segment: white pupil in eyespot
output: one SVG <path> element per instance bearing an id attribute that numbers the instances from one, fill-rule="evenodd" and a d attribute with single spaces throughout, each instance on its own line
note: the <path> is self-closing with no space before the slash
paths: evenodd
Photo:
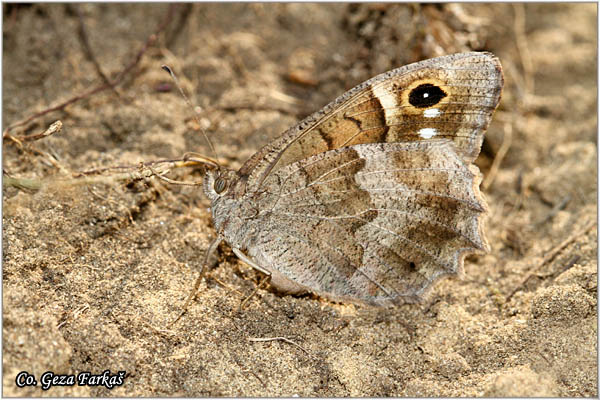
<path id="1" fill-rule="evenodd" d="M 428 98 L 429 96 L 430 95 L 426 92 L 424 93 L 423 94 L 423 98 Z"/>

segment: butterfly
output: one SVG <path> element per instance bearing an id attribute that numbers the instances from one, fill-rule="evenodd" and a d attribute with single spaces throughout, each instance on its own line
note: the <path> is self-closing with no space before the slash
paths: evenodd
<path id="1" fill-rule="evenodd" d="M 490 53 L 469 52 L 435 58 L 404 66 L 376 76 L 352 89 L 292 127 L 256 153 L 237 171 L 214 165 L 207 169 L 203 184 L 210 206 L 217 237 L 210 250 L 224 239 L 241 260 L 270 276 L 270 285 L 286 293 L 311 292 L 334 301 L 386 306 L 420 301 L 433 284 L 442 277 L 461 273 L 465 256 L 473 252 L 490 250 L 481 223 L 488 207 L 479 189 L 481 174 L 473 162 L 479 154 L 485 132 L 500 98 L 503 85 L 502 69 L 498 58 Z"/>

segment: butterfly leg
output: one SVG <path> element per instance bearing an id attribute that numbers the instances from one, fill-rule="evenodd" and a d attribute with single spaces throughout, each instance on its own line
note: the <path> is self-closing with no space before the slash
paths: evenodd
<path id="1" fill-rule="evenodd" d="M 249 265 L 253 268 L 261 272 L 266 275 L 270 276 L 271 272 L 265 269 L 256 263 L 244 254 L 241 250 L 234 248 L 233 247 L 233 252 L 244 262 Z"/>
<path id="2" fill-rule="evenodd" d="M 211 243 L 208 249 L 205 254 L 203 262 L 201 266 L 200 273 L 194 285 L 194 287 L 187 300 L 180 315 L 171 323 L 171 325 L 175 324 L 186 312 L 190 304 L 194 299 L 196 295 L 203 277 L 205 268 L 208 264 L 210 258 L 217 248 L 223 239 L 223 238 L 219 236 Z"/>
<path id="3" fill-rule="evenodd" d="M 239 310 L 243 310 L 244 306 L 264 285 L 266 283 L 271 280 L 271 275 L 266 275 L 261 281 L 256 287 L 254 291 L 241 302 L 239 306 Z"/>

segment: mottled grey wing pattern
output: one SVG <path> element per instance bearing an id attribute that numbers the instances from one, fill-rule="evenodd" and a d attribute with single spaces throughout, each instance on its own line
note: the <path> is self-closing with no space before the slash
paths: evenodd
<path id="1" fill-rule="evenodd" d="M 289 165 L 270 175 L 262 185 L 271 198 L 262 201 L 270 206 L 260 211 L 254 220 L 261 230 L 248 246 L 248 254 L 257 264 L 276 271 L 311 291 L 332 299 L 358 301 L 374 305 L 383 305 L 416 301 L 438 277 L 457 272 L 466 253 L 487 248 L 478 217 L 486 209 L 478 189 L 479 179 L 462 161 L 449 141 L 437 140 L 424 142 L 369 144 L 357 145 L 319 154 Z"/>
<path id="2" fill-rule="evenodd" d="M 479 154 L 484 132 L 499 101 L 503 83 L 502 71 L 498 58 L 488 53 L 462 53 L 419 62 L 377 76 L 347 92 L 318 112 L 305 119 L 251 157 L 238 172 L 223 170 L 207 173 L 205 190 L 212 202 L 213 218 L 218 235 L 228 241 L 235 252 L 257 267 L 271 272 L 275 286 L 290 288 L 295 285 L 333 299 L 384 305 L 415 301 L 440 277 L 460 272 L 465 254 L 488 248 L 481 221 L 487 207 L 479 191 L 480 173 L 472 162 Z"/>

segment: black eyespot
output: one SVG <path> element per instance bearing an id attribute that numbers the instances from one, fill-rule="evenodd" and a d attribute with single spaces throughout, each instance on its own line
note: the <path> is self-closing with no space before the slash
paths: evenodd
<path id="1" fill-rule="evenodd" d="M 447 96 L 447 93 L 443 91 L 440 87 L 432 84 L 422 84 L 412 90 L 409 95 L 409 101 L 412 106 L 419 108 L 427 108 L 439 103 L 443 98 Z"/>
<path id="2" fill-rule="evenodd" d="M 221 177 L 217 177 L 217 178 L 214 183 L 213 187 L 216 193 L 219 194 L 223 192 L 226 188 L 227 186 L 227 181 Z"/>

